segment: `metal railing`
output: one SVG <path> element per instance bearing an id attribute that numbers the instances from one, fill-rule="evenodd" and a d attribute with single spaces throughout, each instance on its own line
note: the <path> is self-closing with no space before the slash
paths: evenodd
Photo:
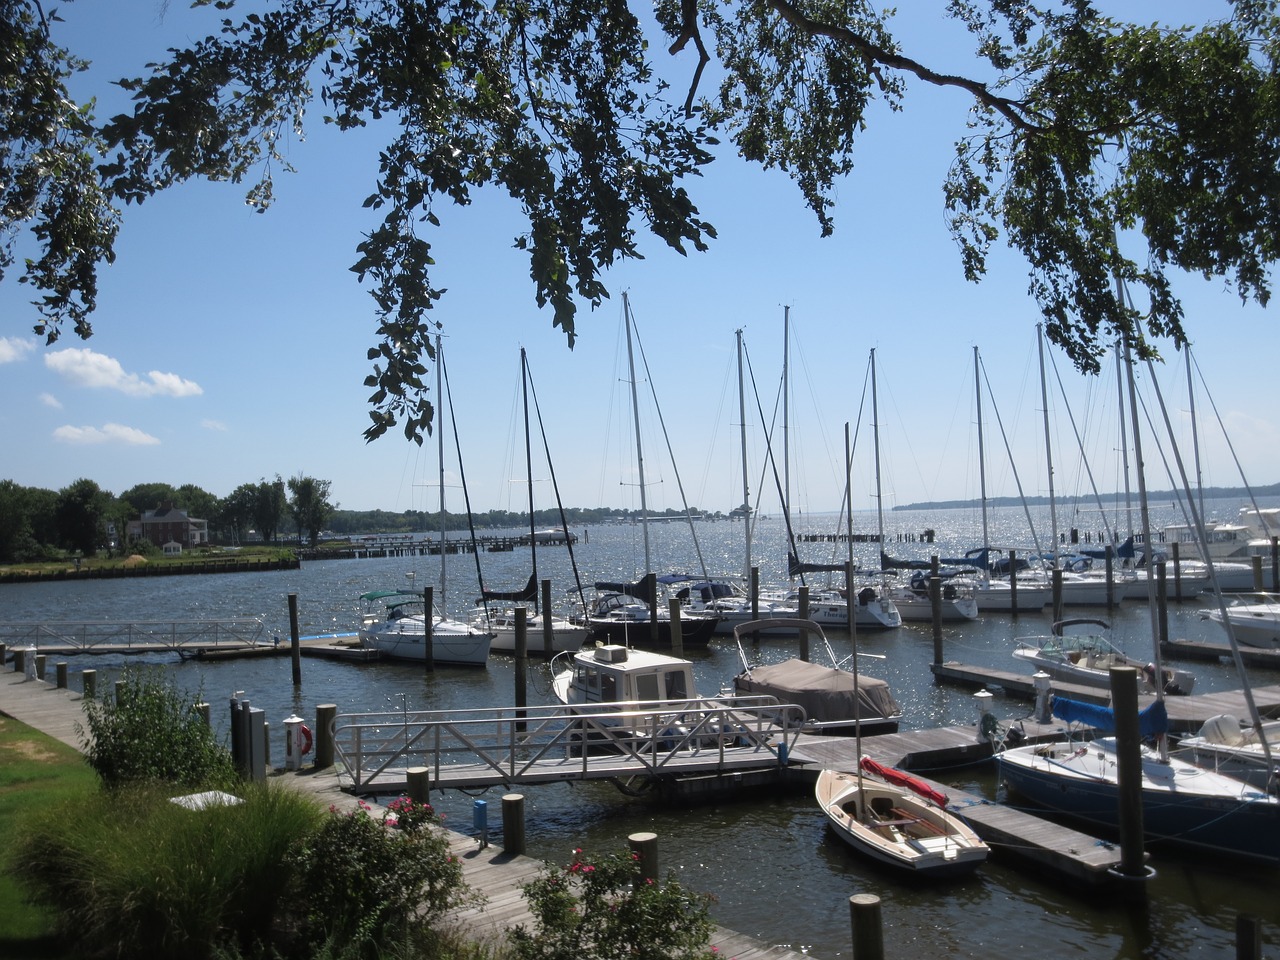
<path id="1" fill-rule="evenodd" d="M 334 722 L 335 753 L 359 792 L 391 771 L 415 767 L 428 767 L 432 784 L 455 785 L 460 781 L 508 784 L 622 774 L 650 776 L 673 772 L 677 767 L 686 772 L 785 762 L 806 720 L 803 708 L 766 695 L 717 700 L 696 700 L 663 704 L 629 703 L 616 705 L 505 707 L 485 710 L 409 711 L 340 715 Z"/>
<path id="2" fill-rule="evenodd" d="M 221 620 L 98 622 L 0 622 L 0 641 L 10 649 L 21 647 L 56 648 L 61 652 L 106 653 L 116 651 L 130 651 L 239 646 L 256 646 L 265 642 L 266 627 L 260 618 Z"/>

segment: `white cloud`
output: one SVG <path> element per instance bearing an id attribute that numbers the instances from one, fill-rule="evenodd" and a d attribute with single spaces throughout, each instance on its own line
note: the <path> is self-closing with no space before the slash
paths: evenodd
<path id="1" fill-rule="evenodd" d="M 0 364 L 19 361 L 36 348 L 31 341 L 16 338 L 8 338 L 0 337 Z"/>
<path id="2" fill-rule="evenodd" d="M 152 371 L 147 374 L 145 379 L 134 373 L 127 373 L 116 359 L 85 348 L 70 348 L 45 355 L 45 362 L 47 367 L 62 375 L 66 380 L 78 386 L 113 389 L 132 396 L 148 397 L 160 394 L 175 397 L 200 395 L 204 392 L 199 385 L 175 374 Z"/>
<path id="3" fill-rule="evenodd" d="M 219 432 L 227 432 L 228 428 L 226 424 L 220 421 L 212 419 L 205 419 L 201 421 L 201 426 L 208 430 Z"/>
<path id="4" fill-rule="evenodd" d="M 62 409 L 62 404 L 56 397 L 49 393 L 45 392 L 40 394 L 39 397 L 40 402 L 46 406 L 55 409 Z"/>
<path id="5" fill-rule="evenodd" d="M 101 428 L 93 427 L 77 427 L 68 425 L 60 427 L 53 431 L 53 437 L 59 441 L 76 445 L 93 445 L 109 443 L 133 446 L 158 445 L 161 441 L 157 438 L 135 428 L 109 422 Z"/>

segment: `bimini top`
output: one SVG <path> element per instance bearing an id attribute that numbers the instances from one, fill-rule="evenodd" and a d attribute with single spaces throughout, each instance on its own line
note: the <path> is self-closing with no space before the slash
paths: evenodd
<path id="1" fill-rule="evenodd" d="M 1115 716 L 1113 710 L 1109 707 L 1080 702 L 1061 697 L 1054 697 L 1051 713 L 1067 722 L 1077 722 L 1091 726 L 1100 731 L 1115 732 Z M 1167 732 L 1169 727 L 1167 711 L 1163 700 L 1157 700 L 1139 713 L 1139 724 L 1140 734 L 1145 737 L 1153 737 Z"/>

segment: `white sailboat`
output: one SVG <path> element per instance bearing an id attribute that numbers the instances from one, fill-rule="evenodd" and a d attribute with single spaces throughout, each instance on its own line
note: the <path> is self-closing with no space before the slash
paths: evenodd
<path id="1" fill-rule="evenodd" d="M 492 638 L 490 633 L 469 623 L 447 617 L 444 613 L 446 598 L 446 514 L 445 510 L 443 425 L 442 421 L 437 425 L 439 465 L 439 510 L 441 542 L 439 595 L 434 598 L 435 611 L 426 611 L 424 596 L 397 590 L 368 593 L 362 596 L 371 606 L 358 633 L 361 646 L 379 650 L 383 656 L 393 659 L 426 662 L 429 653 L 426 638 L 427 615 L 431 617 L 431 660 L 442 665 L 487 666 Z M 441 397 L 444 360 L 441 338 L 436 336 L 437 397 Z M 385 605 L 380 613 L 371 608 L 378 601 Z M 438 408 L 442 417 L 443 403 Z"/>
<path id="2" fill-rule="evenodd" d="M 1166 735 L 1168 723 L 1163 690 L 1157 685 L 1156 700 L 1139 718 L 1142 736 L 1155 738 L 1156 748 L 1141 747 L 1141 789 L 1143 829 L 1148 839 L 1275 864 L 1280 863 L 1280 799 L 1245 783 L 1168 755 Z M 996 754 L 1000 777 L 1010 791 L 1063 814 L 1108 828 L 1118 827 L 1120 779 L 1115 737 L 1103 737 L 1088 742 L 1068 741 L 1006 749 Z M 1115 728 L 1111 710 L 1058 697 L 1053 702 L 1053 714 L 1071 725 L 1078 722 L 1104 734 Z M 1133 440 L 1137 463 L 1142 463 L 1136 390 L 1130 365 L 1128 380 Z M 1137 471 L 1144 540 L 1149 542 L 1150 524 L 1143 471 Z M 1159 645 L 1154 639 L 1157 616 L 1153 591 L 1148 591 L 1153 637 L 1153 664 L 1158 676 L 1162 670 Z M 1252 714 L 1257 715 L 1242 664 L 1236 659 Z"/>
<path id="3" fill-rule="evenodd" d="M 521 371 L 521 394 L 524 417 L 526 466 L 530 528 L 529 538 L 531 571 L 528 583 L 522 590 L 509 592 L 486 590 L 480 573 L 481 593 L 471 621 L 492 634 L 491 652 L 516 653 L 517 607 L 526 609 L 526 650 L 529 655 L 553 656 L 560 652 L 580 649 L 591 634 L 586 625 L 556 614 L 551 610 L 539 609 L 539 587 L 537 557 L 538 543 L 554 540 L 564 543 L 572 558 L 574 541 L 561 515 L 561 529 L 540 532 L 536 527 L 534 507 L 532 455 L 529 422 L 529 372 L 526 352 L 523 346 L 520 351 Z M 548 622 L 551 631 L 550 650 L 545 639 Z M 477 551 L 477 568 L 479 574 L 479 555 Z"/>

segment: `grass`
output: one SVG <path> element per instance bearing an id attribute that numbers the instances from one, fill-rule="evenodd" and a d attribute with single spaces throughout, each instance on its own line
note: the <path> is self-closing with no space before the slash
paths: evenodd
<path id="1" fill-rule="evenodd" d="M 4 870 L 0 871 L 0 955 L 11 960 L 35 960 L 65 956 L 53 935 L 54 923 L 50 913 L 26 901 L 24 891 L 7 871 L 13 838 L 21 835 L 27 818 L 51 806 L 88 799 L 98 791 L 98 780 L 80 752 L 0 713 L 0 835 L 7 838 L 2 854 Z"/>
<path id="2" fill-rule="evenodd" d="M 78 566 L 74 558 L 66 557 L 60 559 L 9 564 L 0 564 L 0 573 L 16 578 L 33 577 L 88 575 L 97 571 L 133 570 L 138 567 L 154 568 L 191 566 L 197 564 L 211 566 L 250 563 L 266 563 L 284 559 L 292 560 L 295 555 L 292 547 L 275 545 L 257 545 L 228 550 L 216 547 L 186 551 L 179 556 L 165 557 L 157 552 L 144 557 L 137 555 L 98 556 L 81 558 Z"/>

